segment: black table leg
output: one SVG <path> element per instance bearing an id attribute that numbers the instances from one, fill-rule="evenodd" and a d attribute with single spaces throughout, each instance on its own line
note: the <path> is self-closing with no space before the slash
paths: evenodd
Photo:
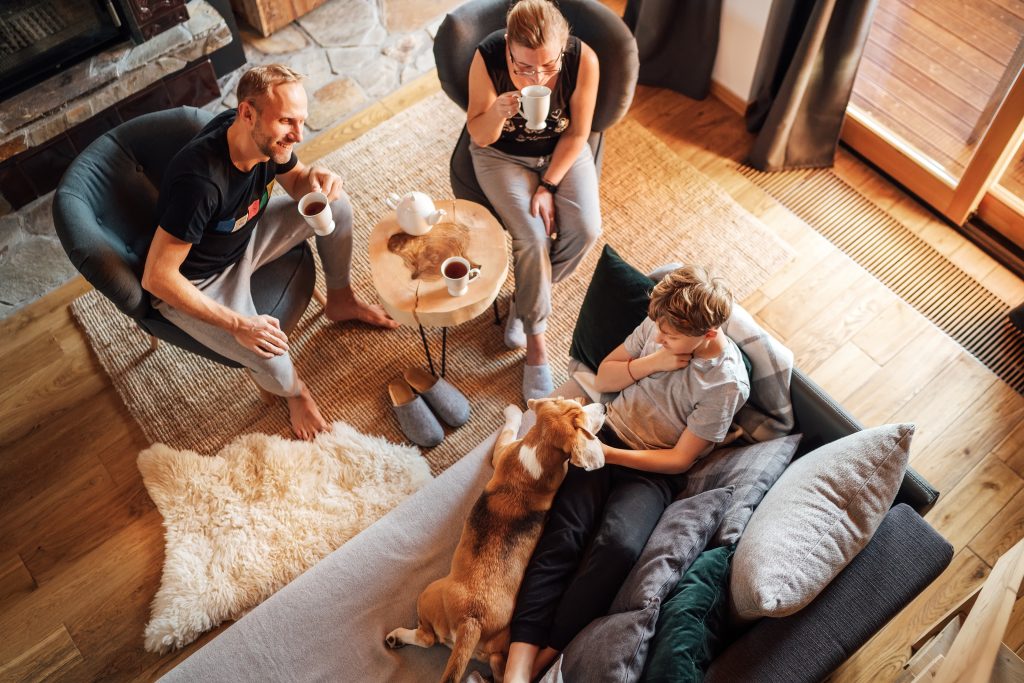
<path id="1" fill-rule="evenodd" d="M 442 327 L 442 348 L 441 371 L 440 375 L 442 378 L 445 376 L 446 360 L 446 337 L 447 327 Z"/>
<path id="2" fill-rule="evenodd" d="M 419 329 L 426 357 L 428 361 L 429 368 L 432 375 L 436 376 L 429 348 L 425 334 L 424 328 L 420 324 Z M 442 371 L 442 377 L 443 375 L 443 369 Z"/>

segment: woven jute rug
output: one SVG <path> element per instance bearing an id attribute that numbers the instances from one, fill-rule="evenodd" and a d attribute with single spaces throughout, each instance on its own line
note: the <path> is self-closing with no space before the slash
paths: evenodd
<path id="1" fill-rule="evenodd" d="M 547 342 L 556 386 L 563 381 L 573 327 L 602 243 L 609 243 L 638 268 L 649 270 L 669 261 L 702 263 L 725 277 L 739 300 L 750 294 L 792 256 L 792 249 L 698 170 L 679 157 L 642 126 L 627 119 L 608 131 L 600 185 L 604 235 L 572 278 L 556 286 Z M 151 353 L 148 336 L 95 290 L 70 304 L 72 311 L 129 410 L 151 441 L 212 454 L 238 434 L 254 431 L 290 435 L 285 405 L 263 406 L 255 386 L 243 371 L 223 367 L 164 343 Z M 440 92 L 411 107 L 318 161 L 343 176 L 355 211 L 353 285 L 364 298 L 375 299 L 365 250 L 371 229 L 388 210 L 383 201 L 388 193 L 418 190 L 437 198 L 451 197 L 448 173 L 449 158 L 465 114 Z M 307 381 L 327 421 L 343 420 L 363 432 L 403 441 L 386 392 L 386 384 L 407 366 L 427 366 L 418 329 L 406 327 L 388 333 L 360 325 L 329 325 L 313 302 L 289 342 L 300 375 Z M 470 398 L 473 416 L 465 426 L 449 431 L 442 444 L 425 453 L 435 474 L 458 460 L 501 424 L 504 405 L 521 403 L 521 368 L 525 353 L 506 349 L 493 315 L 487 313 L 448 331 L 447 378 Z M 513 286 L 511 274 L 498 300 L 503 316 Z M 441 330 L 427 330 L 435 359 L 439 357 Z"/>

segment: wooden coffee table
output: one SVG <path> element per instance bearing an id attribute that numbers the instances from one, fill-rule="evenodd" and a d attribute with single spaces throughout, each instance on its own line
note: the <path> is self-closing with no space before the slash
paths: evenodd
<path id="1" fill-rule="evenodd" d="M 401 324 L 418 326 L 431 373 L 435 373 L 424 327 L 442 328 L 441 377 L 445 374 L 447 328 L 471 320 L 493 305 L 496 324 L 501 323 L 497 310 L 496 298 L 508 275 L 508 250 L 503 227 L 485 207 L 470 201 L 458 199 L 435 201 L 435 207 L 446 210 L 447 216 L 424 236 L 410 236 L 401 231 L 394 212 L 390 212 L 374 227 L 369 240 L 369 257 L 373 282 L 383 306 L 390 316 Z M 440 272 L 440 264 L 450 256 L 463 256 L 480 270 L 480 276 L 471 283 L 465 296 L 450 296 Z"/>

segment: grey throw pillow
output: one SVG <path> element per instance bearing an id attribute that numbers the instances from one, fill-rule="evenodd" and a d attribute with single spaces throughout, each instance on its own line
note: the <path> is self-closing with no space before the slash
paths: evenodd
<path id="1" fill-rule="evenodd" d="M 793 462 L 769 491 L 752 515 L 734 556 L 730 589 L 730 599 L 734 614 L 741 619 L 788 616 L 810 603 L 870 540 L 895 498 L 905 473 L 914 425 L 898 424 L 864 430 L 825 445 Z"/>
<path id="2" fill-rule="evenodd" d="M 672 503 L 664 512 L 636 564 L 624 582 L 611 606 L 609 614 L 593 621 L 573 639 L 563 654 L 561 671 L 566 681 L 609 682 L 638 681 L 643 671 L 649 642 L 654 633 L 661 601 L 703 549 L 719 524 L 733 493 L 728 488 L 711 491 Z"/>
<path id="3" fill-rule="evenodd" d="M 750 445 L 716 450 L 696 463 L 686 474 L 686 484 L 677 499 L 687 498 L 712 489 L 733 486 L 734 492 L 721 524 L 715 533 L 710 545 L 715 547 L 736 544 L 744 530 L 754 510 L 791 461 L 801 439 L 801 435 L 797 434 Z"/>

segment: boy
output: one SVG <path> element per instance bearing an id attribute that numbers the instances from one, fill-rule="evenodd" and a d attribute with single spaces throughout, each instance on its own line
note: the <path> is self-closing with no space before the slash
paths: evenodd
<path id="1" fill-rule="evenodd" d="M 663 512 L 679 490 L 683 472 L 725 438 L 734 416 L 749 396 L 749 382 L 737 345 L 719 330 L 732 312 L 732 296 L 722 281 L 698 267 L 688 266 L 669 273 L 653 290 L 646 319 L 599 366 L 595 386 L 602 392 L 620 392 L 608 406 L 606 423 L 601 432 L 607 467 L 590 472 L 571 467 L 550 512 L 550 516 L 521 585 L 511 626 L 512 643 L 505 672 L 507 681 L 527 682 L 541 672 L 588 622 L 604 614 Z"/>

